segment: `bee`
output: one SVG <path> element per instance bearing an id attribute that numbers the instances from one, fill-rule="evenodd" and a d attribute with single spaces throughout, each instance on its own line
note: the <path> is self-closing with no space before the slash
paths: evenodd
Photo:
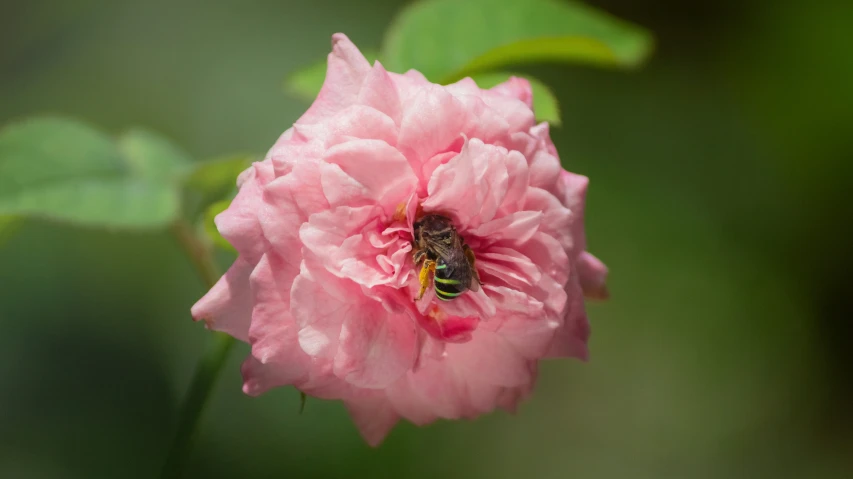
<path id="1" fill-rule="evenodd" d="M 414 222 L 414 246 L 413 251 L 415 264 L 421 267 L 419 275 L 420 289 L 416 300 L 421 300 L 432 279 L 436 295 L 440 300 L 449 301 L 459 296 L 468 290 L 479 291 L 480 280 L 475 265 L 475 257 L 473 251 L 466 245 L 449 218 L 438 214 L 426 214 Z"/>

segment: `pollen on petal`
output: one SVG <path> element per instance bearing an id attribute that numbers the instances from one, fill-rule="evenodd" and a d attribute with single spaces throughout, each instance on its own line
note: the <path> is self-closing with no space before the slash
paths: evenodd
<path id="1" fill-rule="evenodd" d="M 393 218 L 396 221 L 405 221 L 407 216 L 407 202 L 402 202 L 397 205 Z"/>

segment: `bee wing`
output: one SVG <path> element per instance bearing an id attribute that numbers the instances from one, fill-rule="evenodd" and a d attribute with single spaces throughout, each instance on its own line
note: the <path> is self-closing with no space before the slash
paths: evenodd
<path id="1" fill-rule="evenodd" d="M 480 290 L 480 283 L 479 276 L 476 270 L 477 269 L 472 268 L 472 272 L 473 272 L 471 283 L 469 287 L 469 291 L 476 292 Z"/>
<path id="2" fill-rule="evenodd" d="M 435 254 L 446 262 L 451 262 L 453 255 L 453 250 L 452 248 L 438 242 L 435 242 L 430 245 Z"/>
<path id="3" fill-rule="evenodd" d="M 474 292 L 479 291 L 481 282 L 479 276 L 478 272 L 475 265 L 476 261 L 473 251 L 466 244 L 463 248 L 463 251 L 466 257 L 472 276 L 471 285 L 470 283 L 469 289 Z"/>

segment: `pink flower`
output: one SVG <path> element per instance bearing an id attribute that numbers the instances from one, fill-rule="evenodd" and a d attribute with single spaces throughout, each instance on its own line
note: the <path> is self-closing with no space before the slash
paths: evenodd
<path id="1" fill-rule="evenodd" d="M 583 215 L 587 178 L 563 171 L 545 123 L 535 125 L 528 81 L 517 78 L 485 91 L 469 78 L 445 87 L 430 83 L 419 72 L 388 73 L 378 61 L 372 67 L 345 35 L 335 34 L 325 84 L 313 105 L 274 145 L 263 162 L 256 163 L 238 178 L 239 193 L 229 208 L 215 219 L 220 232 L 240 253 L 229 272 L 192 308 L 192 316 L 251 345 L 251 356 L 243 363 L 244 392 L 256 396 L 274 387 L 292 385 L 311 396 L 344 401 L 363 436 L 372 445 L 378 444 L 401 417 L 421 426 L 440 418 L 472 418 L 499 408 L 512 411 L 533 389 L 539 359 L 554 357 L 586 358 L 589 329 L 582 295 L 605 298 L 605 265 L 585 251 Z M 431 285 L 418 301 L 420 265 L 413 263 L 414 221 L 430 213 L 447 217 L 476 257 L 475 268 L 482 283 L 447 301 L 440 301 Z"/>

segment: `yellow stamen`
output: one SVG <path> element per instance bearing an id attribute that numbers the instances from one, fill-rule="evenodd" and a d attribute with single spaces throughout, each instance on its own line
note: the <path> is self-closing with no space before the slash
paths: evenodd
<path id="1" fill-rule="evenodd" d="M 397 221 L 404 221 L 407 216 L 407 204 L 404 202 L 402 202 L 397 205 L 393 219 Z"/>

